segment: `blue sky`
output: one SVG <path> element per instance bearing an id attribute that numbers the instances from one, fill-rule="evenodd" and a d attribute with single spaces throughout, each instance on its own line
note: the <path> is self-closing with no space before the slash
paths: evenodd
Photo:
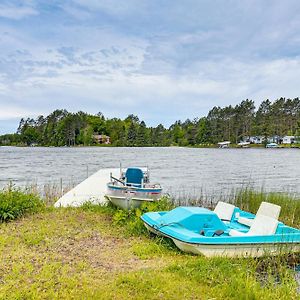
<path id="1" fill-rule="evenodd" d="M 300 2 L 291 0 L 284 1 L 268 0 L 261 1 L 161 0 L 129 0 L 125 1 L 107 0 L 39 0 L 0 0 L 0 133 L 15 132 L 20 117 L 35 117 L 40 114 L 47 114 L 57 108 L 65 108 L 74 112 L 80 110 L 92 113 L 102 112 L 107 117 L 125 117 L 131 113 L 136 114 L 149 125 L 161 123 L 168 126 L 176 120 L 203 116 L 215 105 L 235 104 L 246 98 L 253 99 L 258 104 L 266 98 L 273 100 L 281 96 L 290 97 L 299 97 L 300 81 Z"/>

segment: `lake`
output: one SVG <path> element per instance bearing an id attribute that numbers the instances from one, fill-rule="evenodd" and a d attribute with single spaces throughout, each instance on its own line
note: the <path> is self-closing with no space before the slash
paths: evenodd
<path id="1" fill-rule="evenodd" d="M 6 186 L 10 181 L 21 187 L 34 183 L 40 186 L 53 183 L 57 184 L 61 182 L 65 185 L 73 185 L 78 183 L 101 168 L 117 168 L 121 161 L 123 166 L 149 166 L 152 182 L 160 182 L 163 186 L 165 191 L 176 197 L 195 198 L 202 196 L 209 198 L 227 197 L 238 189 L 249 187 L 260 190 L 278 192 L 286 192 L 300 195 L 300 149 L 212 149 L 173 147 L 163 148 L 138 148 L 88 147 L 66 148 L 53 148 L 33 147 L 29 148 L 13 147 L 0 147 L 0 187 Z"/>

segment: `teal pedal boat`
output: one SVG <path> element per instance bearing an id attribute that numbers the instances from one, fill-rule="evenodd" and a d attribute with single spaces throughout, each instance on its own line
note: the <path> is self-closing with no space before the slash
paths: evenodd
<path id="1" fill-rule="evenodd" d="M 257 257 L 266 254 L 277 254 L 289 252 L 296 252 L 300 251 L 300 230 L 287 226 L 276 219 L 272 217 L 260 214 L 254 215 L 250 213 L 233 206 L 232 212 L 222 214 L 205 208 L 197 207 L 178 207 L 170 211 L 156 212 L 149 212 L 142 215 L 141 218 L 148 230 L 156 234 L 171 238 L 179 249 L 186 252 L 208 256 L 226 256 L 230 257 L 241 256 L 248 256 Z M 248 220 L 250 225 L 241 224 L 238 219 Z"/>

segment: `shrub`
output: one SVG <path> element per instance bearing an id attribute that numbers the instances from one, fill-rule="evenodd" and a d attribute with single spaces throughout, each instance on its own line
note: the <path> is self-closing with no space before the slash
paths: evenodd
<path id="1" fill-rule="evenodd" d="M 167 196 L 163 196 L 159 201 L 151 202 L 144 202 L 140 208 L 133 209 L 128 211 L 119 209 L 114 213 L 113 218 L 113 223 L 119 225 L 125 226 L 129 234 L 138 234 L 143 233 L 147 231 L 140 218 L 143 213 L 154 211 L 163 211 L 170 210 L 174 207 L 170 200 Z"/>
<path id="2" fill-rule="evenodd" d="M 44 203 L 39 196 L 31 193 L 26 193 L 16 189 L 8 188 L 8 189 L 0 191 L 0 222 L 6 222 L 20 217 L 25 214 L 30 213 L 34 213 L 41 210 L 44 206 Z"/>

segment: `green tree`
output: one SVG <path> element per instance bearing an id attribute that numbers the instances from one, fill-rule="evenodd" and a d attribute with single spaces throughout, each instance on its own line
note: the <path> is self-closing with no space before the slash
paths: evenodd
<path id="1" fill-rule="evenodd" d="M 137 146 L 148 146 L 150 145 L 149 136 L 149 130 L 148 130 L 144 121 L 141 121 L 141 123 L 139 125 L 137 133 Z"/>
<path id="2" fill-rule="evenodd" d="M 38 143 L 39 138 L 39 134 L 36 128 L 29 126 L 23 131 L 22 136 L 22 141 L 28 145 L 28 146 L 34 144 L 34 143 Z"/>

